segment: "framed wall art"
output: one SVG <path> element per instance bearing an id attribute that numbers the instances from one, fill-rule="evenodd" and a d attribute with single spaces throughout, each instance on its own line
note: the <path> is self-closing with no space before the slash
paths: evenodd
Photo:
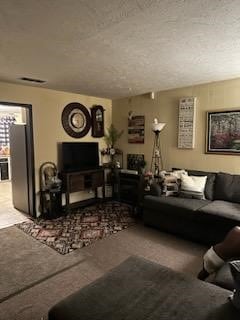
<path id="1" fill-rule="evenodd" d="M 179 101 L 179 115 L 178 136 L 178 148 L 187 149 L 191 149 L 195 147 L 195 133 L 196 111 L 196 98 L 194 97 L 187 97 L 185 98 L 181 98 Z"/>
<path id="2" fill-rule="evenodd" d="M 140 168 L 144 168 L 145 165 L 144 154 L 127 154 L 127 169 L 130 170 L 135 170 L 140 171 Z"/>
<path id="3" fill-rule="evenodd" d="M 145 116 L 138 115 L 140 116 L 132 116 L 132 117 L 128 119 L 128 143 L 144 143 L 144 140 Z"/>
<path id="4" fill-rule="evenodd" d="M 206 148 L 206 153 L 234 154 L 240 154 L 240 110 L 226 110 L 228 111 L 223 111 L 207 112 L 207 125 Z"/>

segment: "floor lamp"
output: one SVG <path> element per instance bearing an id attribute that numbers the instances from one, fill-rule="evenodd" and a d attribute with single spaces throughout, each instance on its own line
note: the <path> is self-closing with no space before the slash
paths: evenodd
<path id="1" fill-rule="evenodd" d="M 165 127 L 166 123 L 159 123 L 157 119 L 155 118 L 152 124 L 152 129 L 155 135 L 154 138 L 154 143 L 152 157 L 151 166 L 151 170 L 156 178 L 158 178 L 161 170 L 163 169 L 163 165 L 161 149 L 160 140 L 160 133 L 163 129 Z"/>

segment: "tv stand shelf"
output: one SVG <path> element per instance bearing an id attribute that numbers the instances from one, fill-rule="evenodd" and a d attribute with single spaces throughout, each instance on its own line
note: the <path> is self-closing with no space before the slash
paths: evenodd
<path id="1" fill-rule="evenodd" d="M 66 213 L 70 213 L 71 209 L 72 208 L 89 204 L 97 200 L 97 188 L 102 186 L 103 199 L 105 198 L 104 175 L 104 169 L 98 167 L 98 169 L 70 172 L 62 172 L 63 188 L 65 192 L 66 200 Z M 88 190 L 91 189 L 95 191 L 95 198 L 91 199 L 84 200 L 72 203 L 70 203 L 70 193 Z"/>

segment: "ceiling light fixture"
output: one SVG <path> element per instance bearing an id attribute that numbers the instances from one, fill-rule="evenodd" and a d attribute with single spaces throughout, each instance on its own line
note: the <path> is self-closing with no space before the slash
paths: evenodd
<path id="1" fill-rule="evenodd" d="M 155 93 L 154 92 L 150 92 L 150 99 L 154 100 L 155 98 Z"/>

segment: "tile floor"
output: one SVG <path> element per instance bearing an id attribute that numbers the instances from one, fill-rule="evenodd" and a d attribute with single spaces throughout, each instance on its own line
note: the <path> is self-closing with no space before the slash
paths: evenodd
<path id="1" fill-rule="evenodd" d="M 12 199 L 11 182 L 7 181 L 5 182 L 1 181 L 0 184 L 0 229 L 8 227 L 21 222 L 29 220 L 28 219 L 28 217 L 19 211 L 14 208 L 12 203 Z"/>

